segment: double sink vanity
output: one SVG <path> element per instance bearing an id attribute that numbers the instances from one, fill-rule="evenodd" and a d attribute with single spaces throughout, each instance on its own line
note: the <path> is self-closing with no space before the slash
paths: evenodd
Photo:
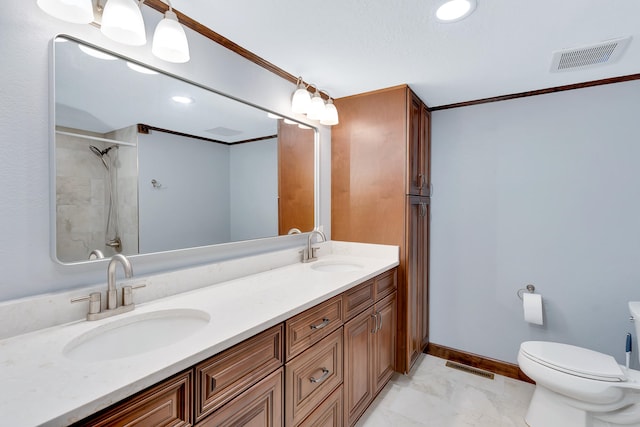
<path id="1" fill-rule="evenodd" d="M 392 374 L 395 351 L 395 301 L 398 247 L 329 241 L 321 244 L 317 261 L 306 263 L 261 262 L 263 270 L 242 277 L 243 260 L 234 260 L 170 273 L 179 293 L 138 303 L 134 311 L 95 321 L 80 320 L 56 325 L 56 313 L 49 313 L 51 326 L 0 340 L 0 413 L 6 425 L 27 426 L 43 425 L 62 426 L 81 421 L 81 425 L 113 425 L 119 420 L 173 421 L 169 425 L 221 425 L 254 419 L 289 426 L 318 424 L 339 416 L 339 425 L 352 425 Z M 230 280 L 218 281 L 211 278 L 211 285 L 190 290 L 188 276 L 235 270 Z M 117 287 L 144 282 L 146 287 L 134 292 L 133 300 L 145 300 L 141 294 L 154 291 L 154 284 L 162 282 L 162 273 L 154 277 L 138 277 L 118 283 Z M 245 259 L 259 264 L 262 257 L 292 259 L 295 249 Z M 370 364 L 380 367 L 378 376 L 362 370 Z M 35 316 L 39 313 L 26 311 L 20 315 Z"/>

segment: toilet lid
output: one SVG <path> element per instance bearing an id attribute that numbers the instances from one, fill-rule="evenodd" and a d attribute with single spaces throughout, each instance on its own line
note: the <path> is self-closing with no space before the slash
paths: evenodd
<path id="1" fill-rule="evenodd" d="M 521 343 L 521 352 L 527 357 L 537 362 L 546 366 L 566 373 L 585 378 L 603 381 L 625 381 L 626 377 L 621 368 L 613 357 L 602 353 L 566 344 L 552 342 L 532 341 Z"/>

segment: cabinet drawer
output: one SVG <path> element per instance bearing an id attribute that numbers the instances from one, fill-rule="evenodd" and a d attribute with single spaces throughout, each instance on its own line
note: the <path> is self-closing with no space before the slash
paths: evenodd
<path id="1" fill-rule="evenodd" d="M 196 421 L 199 421 L 254 384 L 259 380 L 283 365 L 283 325 L 279 324 L 197 365 L 195 370 L 196 396 Z"/>
<path id="2" fill-rule="evenodd" d="M 397 284 L 397 269 L 395 268 L 391 270 L 380 275 L 375 278 L 375 300 L 378 301 L 388 295 L 392 293 L 396 290 Z"/>
<path id="3" fill-rule="evenodd" d="M 373 304 L 375 300 L 375 289 L 374 285 L 375 281 L 372 279 L 357 286 L 343 293 L 343 318 L 345 322 Z"/>
<path id="4" fill-rule="evenodd" d="M 73 426 L 111 427 L 118 426 L 134 427 L 157 426 L 185 427 L 193 425 L 191 409 L 192 401 L 192 369 L 184 373 L 165 381 L 122 402 L 113 406 L 100 414 L 87 420 L 81 421 Z"/>
<path id="5" fill-rule="evenodd" d="M 298 426 L 302 427 L 343 427 L 343 386 L 340 386 Z"/>
<path id="6" fill-rule="evenodd" d="M 342 296 L 339 295 L 305 311 L 294 317 L 286 321 L 286 359 L 287 361 L 328 335 L 342 325 Z"/>
<path id="7" fill-rule="evenodd" d="M 282 368 L 279 369 L 234 399 L 226 405 L 198 424 L 198 427 L 223 427 L 242 426 L 271 427 L 282 426 L 283 403 L 282 398 Z"/>
<path id="8" fill-rule="evenodd" d="M 285 426 L 293 427 L 302 421 L 343 382 L 343 345 L 342 329 L 339 329 L 285 365 Z"/>

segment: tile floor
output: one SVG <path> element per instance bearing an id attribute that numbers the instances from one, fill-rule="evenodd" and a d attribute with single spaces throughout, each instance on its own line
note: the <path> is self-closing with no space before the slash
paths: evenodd
<path id="1" fill-rule="evenodd" d="M 396 374 L 378 396 L 358 422 L 355 427 L 401 427 L 408 426 L 451 427 L 526 427 L 524 417 L 534 389 L 534 385 L 498 375 L 492 380 L 446 367 L 446 360 L 423 354 L 414 367 L 410 376 Z"/>

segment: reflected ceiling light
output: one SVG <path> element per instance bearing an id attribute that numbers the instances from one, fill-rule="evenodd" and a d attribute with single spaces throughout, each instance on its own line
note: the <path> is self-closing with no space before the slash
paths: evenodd
<path id="1" fill-rule="evenodd" d="M 187 96 L 183 96 L 177 95 L 176 96 L 172 96 L 172 100 L 175 102 L 183 104 L 190 104 L 194 102 L 195 102 L 193 98 Z"/>
<path id="2" fill-rule="evenodd" d="M 282 119 L 282 117 L 273 113 L 269 112 L 268 114 L 267 112 L 267 117 L 273 119 Z"/>
<path id="3" fill-rule="evenodd" d="M 292 112 L 296 114 L 305 114 L 307 113 L 311 103 L 311 96 L 304 84 L 302 80 L 302 77 L 298 77 L 297 86 L 292 98 Z"/>
<path id="4" fill-rule="evenodd" d="M 107 0 L 102 13 L 101 32 L 106 36 L 114 41 L 128 45 L 139 46 L 146 44 L 146 33 L 143 19 L 140 7 L 142 1 L 138 2 L 134 0 Z"/>
<path id="5" fill-rule="evenodd" d="M 90 23 L 94 20 L 92 0 L 37 0 L 37 5 L 48 14 L 58 19 L 68 22 L 80 24 L 86 24 Z"/>
<path id="6" fill-rule="evenodd" d="M 158 72 L 138 64 L 128 61 L 126 63 L 127 67 L 128 67 L 133 70 L 143 74 L 147 74 L 151 75 L 158 74 Z"/>
<path id="7" fill-rule="evenodd" d="M 90 47 L 82 44 L 78 44 L 79 49 L 85 53 L 86 54 L 93 57 L 104 60 L 114 60 L 119 59 L 114 56 L 109 54 Z"/>
<path id="8" fill-rule="evenodd" d="M 323 115 L 320 120 L 321 124 L 330 126 L 337 125 L 339 122 L 337 109 L 333 103 L 332 97 L 329 97 L 325 107 Z"/>
<path id="9" fill-rule="evenodd" d="M 437 19 L 442 22 L 455 22 L 463 19 L 470 15 L 476 9 L 476 0 L 449 0 L 445 2 L 437 9 L 436 14 Z"/>
<path id="10" fill-rule="evenodd" d="M 172 9 L 171 2 L 167 0 L 169 5 L 169 9 L 165 14 L 164 18 L 159 22 L 155 30 L 152 43 L 152 53 L 159 58 L 169 62 L 178 63 L 184 63 L 189 61 L 190 57 L 188 42 L 184 29 L 179 22 L 176 14 Z"/>

